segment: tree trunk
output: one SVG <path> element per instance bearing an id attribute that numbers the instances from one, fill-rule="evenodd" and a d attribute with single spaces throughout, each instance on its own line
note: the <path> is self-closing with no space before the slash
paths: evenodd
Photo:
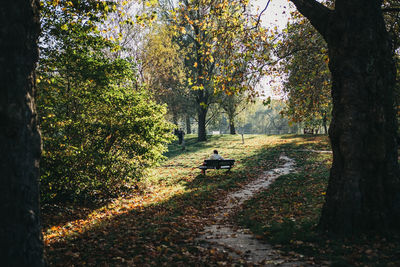
<path id="1" fill-rule="evenodd" d="M 327 121 L 327 117 L 326 113 L 324 113 L 323 118 L 323 122 L 324 134 L 328 134 Z"/>
<path id="2" fill-rule="evenodd" d="M 191 125 L 190 116 L 188 115 L 186 115 L 186 132 L 187 134 L 191 134 Z"/>
<path id="3" fill-rule="evenodd" d="M 343 4 L 344 8 L 335 14 L 333 19 L 336 25 L 329 33 L 327 38 L 328 42 L 330 59 L 330 68 L 333 78 L 332 92 L 333 102 L 333 118 L 329 132 L 334 156 L 327 196 L 320 223 L 321 228 L 328 230 L 332 229 L 336 232 L 351 233 L 400 227 L 400 209 L 399 172 L 397 160 L 395 115 L 393 107 L 393 92 L 395 84 L 395 70 L 390 47 L 390 43 L 379 6 L 377 2 L 373 5 L 364 3 L 366 1 L 354 1 L 353 5 Z"/>
<path id="4" fill-rule="evenodd" d="M 206 121 L 207 109 L 206 109 L 202 106 L 201 105 L 198 109 L 198 141 L 205 141 L 207 140 L 206 131 Z"/>
<path id="5" fill-rule="evenodd" d="M 177 129 L 179 128 L 178 121 L 178 115 L 176 111 L 173 111 L 172 117 L 173 121 L 173 124 L 175 124 Z"/>
<path id="6" fill-rule="evenodd" d="M 236 133 L 234 122 L 235 121 L 230 121 L 229 125 L 230 129 L 230 133 L 231 135 L 235 135 Z"/>
<path id="7" fill-rule="evenodd" d="M 37 41 L 40 29 L 38 9 L 40 1 L 22 0 L 2 1 L 0 5 L 0 103 L 0 150 L 2 154 L 0 161 L 1 170 L 0 187 L 0 256 L 2 266 L 43 266 L 43 248 L 39 216 L 39 189 L 38 185 L 39 173 L 39 160 L 41 152 L 41 145 L 40 136 L 37 126 L 37 118 L 34 101 L 35 93 L 35 80 L 34 71 L 38 56 L 38 50 Z"/>
<path id="8" fill-rule="evenodd" d="M 292 0 L 303 14 L 309 18 L 311 22 L 324 37 L 328 44 L 330 61 L 329 66 L 332 76 L 333 117 L 329 131 L 333 153 L 333 164 L 331 169 L 325 204 L 323 208 L 319 228 L 336 234 L 349 235 L 374 231 L 400 230 L 400 193 L 399 168 L 397 159 L 395 114 L 393 105 L 395 80 L 395 69 L 392 57 L 389 37 L 386 31 L 380 6 L 380 1 L 348 0 L 336 0 L 334 12 L 324 8 L 314 0 Z"/>

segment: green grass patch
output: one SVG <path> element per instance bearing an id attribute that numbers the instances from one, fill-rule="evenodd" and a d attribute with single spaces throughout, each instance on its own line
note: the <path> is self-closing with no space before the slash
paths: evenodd
<path id="1" fill-rule="evenodd" d="M 304 260 L 310 263 L 327 264 L 334 266 L 400 266 L 400 246 L 398 237 L 362 237 L 350 240 L 346 239 L 329 239 L 318 232 L 316 228 L 324 201 L 332 158 L 332 154 L 310 152 L 305 150 L 329 150 L 328 142 L 321 137 L 305 137 L 297 136 L 287 139 L 291 141 L 279 147 L 285 151 L 287 155 L 296 161 L 297 172 L 279 177 L 268 189 L 252 199 L 246 202 L 243 208 L 237 215 L 236 222 L 251 229 L 256 235 L 279 248 L 289 255 L 294 252 L 305 256 Z"/>
<path id="2" fill-rule="evenodd" d="M 400 252 L 398 239 L 384 239 L 380 237 L 356 240 L 328 240 L 315 232 L 324 198 L 331 158 L 331 154 L 319 154 L 307 151 L 306 149 L 329 150 L 329 143 L 326 136 L 302 136 L 288 135 L 280 136 L 246 135 L 244 145 L 240 135 L 210 136 L 208 142 L 197 142 L 196 136 L 187 135 L 185 151 L 176 143 L 171 144 L 166 160 L 159 166 L 152 169 L 141 183 L 138 191 L 119 199 L 109 201 L 106 206 L 93 210 L 83 210 L 82 214 L 74 220 L 58 214 L 48 214 L 45 218 L 46 228 L 44 232 L 45 248 L 48 261 L 51 266 L 206 266 L 240 266 L 244 264 L 217 250 L 201 248 L 193 241 L 206 224 L 212 224 L 216 201 L 223 198 L 229 191 L 234 190 L 255 179 L 263 172 L 280 166 L 279 155 L 283 153 L 297 161 L 297 172 L 278 178 L 269 189 L 246 203 L 244 209 L 238 214 L 237 221 L 241 224 L 248 226 L 257 236 L 270 242 L 290 255 L 293 251 L 305 255 L 305 260 L 326 266 L 328 261 L 334 266 L 358 265 L 385 266 L 398 266 Z M 222 170 L 208 170 L 204 176 L 197 167 L 211 154 L 214 149 L 218 149 L 224 158 L 232 158 L 236 160 L 234 168 L 229 172 Z M 68 220 L 52 223 L 56 215 Z"/>
<path id="3" fill-rule="evenodd" d="M 51 266 L 80 265 L 97 266 L 107 264 L 113 266 L 121 265 L 154 266 L 190 266 L 197 265 L 201 266 L 216 265 L 219 261 L 231 266 L 237 264 L 226 254 L 207 249 L 200 250 L 192 241 L 205 226 L 213 220 L 215 203 L 229 192 L 258 177 L 261 172 L 274 167 L 278 164 L 277 159 L 280 153 L 279 145 L 289 142 L 279 136 L 269 137 L 260 135 L 246 136 L 244 145 L 240 136 L 225 135 L 221 136 L 211 136 L 207 142 L 197 142 L 196 137 L 188 135 L 186 139 L 186 149 L 182 150 L 178 144 L 174 143 L 166 155 L 168 159 L 159 166 L 152 169 L 139 185 L 139 191 L 116 200 L 112 200 L 111 204 L 95 211 L 85 218 L 71 222 L 72 227 L 62 224 L 54 226 L 47 220 L 48 227 L 45 233 L 46 255 Z M 210 156 L 214 149 L 218 149 L 224 158 L 232 158 L 236 160 L 234 168 L 229 172 L 222 170 L 209 170 L 204 176 L 197 167 Z"/>

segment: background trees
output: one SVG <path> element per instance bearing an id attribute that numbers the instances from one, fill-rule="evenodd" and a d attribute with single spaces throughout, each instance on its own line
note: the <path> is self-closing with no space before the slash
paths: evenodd
<path id="1" fill-rule="evenodd" d="M 256 101 L 250 112 L 244 110 L 245 114 L 241 115 L 246 118 L 243 124 L 243 132 L 248 133 L 264 134 L 271 135 L 278 134 L 299 133 L 300 127 L 300 123 L 290 123 L 288 119 L 281 115 L 286 106 L 285 102 L 281 100 L 273 100 L 266 106 L 262 101 Z"/>
<path id="2" fill-rule="evenodd" d="M 145 42 L 142 55 L 142 60 L 144 76 L 144 80 L 158 102 L 167 104 L 169 113 L 174 124 L 178 125 L 178 119 L 186 119 L 186 115 L 191 115 L 195 102 L 189 90 L 186 80 L 186 76 L 183 55 L 185 55 L 185 48 L 179 48 L 178 44 L 173 40 L 174 32 L 167 25 L 158 25 L 147 36 Z"/>
<path id="3" fill-rule="evenodd" d="M 294 122 L 304 122 L 305 126 L 311 128 L 316 128 L 322 125 L 326 134 L 332 108 L 331 91 L 331 76 L 328 67 L 329 58 L 327 52 L 327 46 L 322 37 L 305 18 L 301 18 L 294 12 L 294 17 L 295 21 L 288 25 L 279 41 L 279 44 L 276 50 L 277 57 L 281 59 L 279 62 L 279 75 L 287 77 L 284 81 L 282 88 L 287 98 L 287 105 L 282 114 L 287 116 Z"/>
<path id="4" fill-rule="evenodd" d="M 181 47 L 186 47 L 185 62 L 188 85 L 194 92 L 197 105 L 198 133 L 198 141 L 206 141 L 206 129 L 208 107 L 215 102 L 214 93 L 220 91 L 238 92 L 250 88 L 249 80 L 254 79 L 257 73 L 262 73 L 265 62 L 268 58 L 266 51 L 268 47 L 262 35 L 264 29 L 254 26 L 254 19 L 248 12 L 248 1 L 228 1 L 224 0 L 218 1 L 195 0 L 191 1 L 181 1 L 179 6 L 171 12 L 174 22 L 174 29 L 180 32 L 178 41 Z"/>
<path id="5" fill-rule="evenodd" d="M 158 162 L 172 137 L 170 133 L 172 126 L 165 120 L 166 108 L 155 103 L 151 98 L 151 93 L 138 82 L 137 60 L 124 51 L 117 39 L 109 33 L 110 29 L 104 27 L 107 13 L 118 8 L 113 3 L 73 2 L 55 2 L 49 1 L 44 3 L 44 11 L 42 19 L 43 33 L 41 45 L 42 54 L 38 71 L 39 84 L 38 109 L 43 137 L 43 153 L 41 183 L 42 200 L 46 202 L 63 201 L 86 201 L 101 196 L 114 196 L 129 183 L 135 184 L 141 177 L 146 168 Z"/>
<path id="6" fill-rule="evenodd" d="M 238 95 L 233 94 L 227 95 L 225 92 L 224 94 L 219 101 L 221 107 L 225 113 L 228 119 L 229 124 L 230 134 L 236 134 L 236 128 L 235 128 L 237 116 L 245 109 L 248 103 L 248 101 L 247 97 L 243 94 L 236 94 Z"/>

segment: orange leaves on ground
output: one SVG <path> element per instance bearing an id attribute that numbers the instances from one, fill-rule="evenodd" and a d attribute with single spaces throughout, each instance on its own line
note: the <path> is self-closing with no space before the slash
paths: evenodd
<path id="1" fill-rule="evenodd" d="M 230 265 L 233 260 L 219 250 L 213 250 L 199 246 L 194 240 L 205 225 L 210 224 L 214 220 L 215 208 L 218 199 L 224 197 L 228 191 L 241 186 L 247 181 L 256 177 L 259 173 L 275 164 L 272 158 L 264 157 L 276 146 L 282 145 L 286 140 L 279 137 L 263 137 L 255 136 L 251 138 L 245 139 L 245 150 L 239 136 L 228 137 L 223 143 L 210 141 L 212 147 L 218 148 L 223 147 L 223 155 L 236 159 L 235 168 L 229 173 L 218 171 L 210 171 L 204 178 L 196 167 L 213 151 L 208 147 L 195 149 L 183 152 L 176 154 L 162 166 L 153 169 L 145 186 L 141 187 L 146 192 L 114 200 L 107 205 L 90 212 L 88 211 L 79 218 L 48 227 L 44 234 L 46 245 L 46 253 L 52 266 L 69 266 L 76 265 L 99 266 L 113 266 L 126 265 L 130 266 L 157 265 L 208 265 L 219 262 Z"/>
<path id="2" fill-rule="evenodd" d="M 144 205 L 147 205 L 157 200 L 154 196 L 146 195 L 142 196 L 137 196 L 133 198 L 125 200 L 118 200 L 113 203 L 98 209 L 89 214 L 86 219 L 82 219 L 71 221 L 63 225 L 53 226 L 45 231 L 43 234 L 44 236 L 44 241 L 46 245 L 61 241 L 76 234 L 81 234 L 90 228 L 94 227 L 102 221 L 106 220 L 118 215 L 124 214 L 132 210 L 139 209 L 143 208 Z"/>

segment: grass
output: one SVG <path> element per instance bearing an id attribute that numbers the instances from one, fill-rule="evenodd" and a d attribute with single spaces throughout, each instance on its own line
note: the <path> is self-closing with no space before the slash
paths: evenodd
<path id="1" fill-rule="evenodd" d="M 273 244 L 288 255 L 296 255 L 311 264 L 338 266 L 400 266 L 400 240 L 398 236 L 385 237 L 381 236 L 367 236 L 350 239 L 331 239 L 319 233 L 316 229 L 323 204 L 329 176 L 329 171 L 332 161 L 331 154 L 316 153 L 305 151 L 306 149 L 321 150 L 330 150 L 326 138 L 313 140 L 313 136 L 298 140 L 290 138 L 291 142 L 286 147 L 288 156 L 295 159 L 298 172 L 280 177 L 265 191 L 246 203 L 235 219 L 240 224 L 249 228 L 261 239 Z"/>
<path id="2" fill-rule="evenodd" d="M 205 265 L 221 263 L 232 264 L 240 264 L 240 260 L 232 259 L 226 254 L 210 249 L 200 248 L 192 241 L 205 225 L 212 223 L 216 200 L 221 198 L 230 191 L 257 177 L 261 171 L 275 166 L 277 155 L 281 152 L 275 146 L 280 143 L 284 144 L 288 141 L 279 137 L 246 136 L 244 145 L 240 136 L 211 136 L 208 142 L 197 142 L 194 136 L 186 136 L 186 150 L 182 151 L 180 146 L 172 144 L 167 155 L 168 159 L 158 167 L 152 169 L 141 183 L 139 191 L 112 201 L 103 207 L 95 209 L 90 212 L 86 209 L 80 214 L 79 207 L 75 207 L 78 219 L 60 220 L 52 220 L 52 214 L 46 214 L 44 236 L 46 256 L 51 266 L 82 265 L 94 266 L 107 264 L 112 266 L 127 265 L 153 266 L 158 265 Z M 212 153 L 213 149 L 219 149 L 222 157 L 236 159 L 236 165 L 229 173 L 219 170 L 211 170 L 204 176 L 197 167 Z M 56 214 L 58 218 L 64 214 Z"/>
<path id="3" fill-rule="evenodd" d="M 166 161 L 149 171 L 147 177 L 140 182 L 139 189 L 126 196 L 113 200 L 103 206 L 91 209 L 76 207 L 68 208 L 68 214 L 61 212 L 44 214 L 44 236 L 46 257 L 50 266 L 189 266 L 244 265 L 243 259 L 233 259 L 228 255 L 210 248 L 199 247 L 194 240 L 203 227 L 213 222 L 216 202 L 227 194 L 259 176 L 262 172 L 276 167 L 279 163 L 279 155 L 283 153 L 295 159 L 298 172 L 279 178 L 269 189 L 247 203 L 235 219 L 238 223 L 248 226 L 258 237 L 272 243 L 279 249 L 290 255 L 304 255 L 307 261 L 322 264 L 329 261 L 334 264 L 369 265 L 374 262 L 395 266 L 399 261 L 399 246 L 389 238 L 383 241 L 377 237 L 377 242 L 369 240 L 338 241 L 322 238 L 315 230 L 323 201 L 331 158 L 331 154 L 320 154 L 304 151 L 308 149 L 329 150 L 329 145 L 325 136 L 308 137 L 291 135 L 279 136 L 245 135 L 244 145 L 239 135 L 210 136 L 208 142 L 196 142 L 196 136 L 186 135 L 186 150 L 182 151 L 181 147 L 175 143 L 170 145 Z M 229 173 L 221 170 L 210 170 L 203 176 L 197 167 L 217 148 L 223 157 L 236 159 L 235 166 Z"/>

